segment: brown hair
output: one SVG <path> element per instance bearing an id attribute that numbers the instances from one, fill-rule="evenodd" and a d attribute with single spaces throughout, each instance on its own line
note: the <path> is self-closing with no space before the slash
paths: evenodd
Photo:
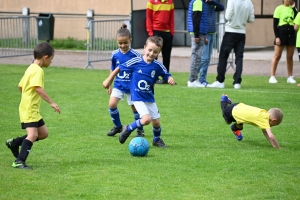
<path id="1" fill-rule="evenodd" d="M 51 57 L 54 53 L 54 48 L 47 42 L 42 42 L 38 44 L 37 44 L 34 49 L 34 59 L 39 59 L 46 55 L 49 57 Z"/>
<path id="2" fill-rule="evenodd" d="M 127 29 L 127 25 L 126 24 L 122 24 L 122 25 L 118 31 L 117 32 L 116 37 L 126 37 L 131 38 L 131 34 L 129 30 Z"/>
<path id="3" fill-rule="evenodd" d="M 163 39 L 161 37 L 155 36 L 151 36 L 149 37 L 148 37 L 146 41 L 146 45 L 150 42 L 154 43 L 155 45 L 161 48 L 162 48 L 163 44 Z"/>

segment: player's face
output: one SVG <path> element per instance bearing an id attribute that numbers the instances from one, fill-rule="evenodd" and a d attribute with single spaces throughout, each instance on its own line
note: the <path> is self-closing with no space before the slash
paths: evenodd
<path id="1" fill-rule="evenodd" d="M 144 48 L 145 53 L 144 58 L 145 58 L 147 62 L 151 62 L 152 61 L 156 58 L 157 58 L 161 50 L 161 48 L 157 46 L 155 46 L 157 45 L 151 42 L 147 42 L 149 43 L 145 45 Z"/>
<path id="2" fill-rule="evenodd" d="M 43 66 L 44 67 L 46 67 L 47 69 L 48 65 L 49 67 L 54 57 L 54 53 L 51 57 L 46 56 L 42 59 L 44 59 Z"/>
<path id="3" fill-rule="evenodd" d="M 129 50 L 131 42 L 131 38 L 129 38 L 126 36 L 119 36 L 121 37 L 117 37 L 117 42 L 118 46 L 123 54 L 124 53 L 125 53 Z"/>

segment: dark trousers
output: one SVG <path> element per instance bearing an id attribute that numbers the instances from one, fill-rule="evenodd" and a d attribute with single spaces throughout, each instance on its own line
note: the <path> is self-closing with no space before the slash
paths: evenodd
<path id="1" fill-rule="evenodd" d="M 216 79 L 221 83 L 223 83 L 225 79 L 225 75 L 227 66 L 228 58 L 232 50 L 233 49 L 234 49 L 236 70 L 233 76 L 234 80 L 233 84 L 240 84 L 242 81 L 241 74 L 242 76 L 243 66 L 243 58 L 246 35 L 244 34 L 237 33 L 225 32 L 222 42 L 219 56 L 219 60 L 218 64 L 217 71 L 218 74 Z"/>
<path id="2" fill-rule="evenodd" d="M 154 30 L 153 33 L 154 36 L 158 36 L 162 38 L 163 40 L 163 45 L 161 53 L 162 51 L 163 64 L 166 68 L 169 73 L 170 66 L 170 62 L 172 46 L 173 36 L 170 32 L 158 31 Z"/>

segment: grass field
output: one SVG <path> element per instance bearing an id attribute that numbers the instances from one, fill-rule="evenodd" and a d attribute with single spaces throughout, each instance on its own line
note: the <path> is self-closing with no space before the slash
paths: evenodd
<path id="1" fill-rule="evenodd" d="M 10 166 L 15 159 L 5 144 L 6 139 L 26 134 L 20 127 L 18 109 L 21 94 L 16 87 L 27 66 L 0 65 L 0 114 L 0 140 L 2 144 L 0 154 L 0 200 L 15 199 L 21 200 L 50 199 L 168 199 L 172 200 L 211 199 L 273 199 L 300 199 L 300 159 L 299 97 L 300 89 L 294 84 L 286 84 L 286 78 L 277 77 L 279 84 L 268 84 L 268 77 L 243 76 L 242 90 L 234 90 L 232 86 L 232 75 L 226 75 L 226 89 L 198 88 L 186 88 L 188 73 L 172 73 L 178 85 L 172 87 L 168 85 L 156 85 L 155 90 L 156 99 L 161 115 L 162 137 L 169 148 L 161 149 L 151 146 L 148 156 L 140 158 L 130 156 L 128 149 L 128 144 L 133 135 L 122 146 L 116 137 L 109 137 L 105 135 L 113 127 L 108 111 L 108 96 L 102 86 L 102 82 L 109 72 L 108 71 L 76 69 L 53 67 L 45 68 L 45 89 L 51 97 L 60 107 L 62 112 L 59 116 L 44 100 L 41 106 L 41 113 L 50 133 L 47 139 L 35 143 L 26 163 L 33 167 L 32 171 L 14 169 Z M 281 146 L 279 150 L 271 147 L 259 128 L 245 124 L 243 132 L 244 137 L 243 141 L 238 142 L 222 118 L 219 102 L 222 93 L 227 93 L 234 102 L 240 102 L 266 109 L 277 107 L 282 109 L 284 116 L 282 124 L 271 129 Z M 124 101 L 118 105 L 122 121 L 124 125 L 133 121 L 133 116 L 130 108 Z M 150 143 L 152 139 L 151 125 L 145 127 L 146 138 Z M 213 81 L 216 75 L 208 74 L 208 80 Z"/>

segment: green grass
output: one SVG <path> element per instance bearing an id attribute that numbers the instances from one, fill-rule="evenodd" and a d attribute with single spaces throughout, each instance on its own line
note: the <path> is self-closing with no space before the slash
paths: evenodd
<path id="1" fill-rule="evenodd" d="M 2 142 L 0 154 L 0 199 L 131 199 L 168 199 L 172 200 L 211 199 L 272 199 L 300 199 L 300 174 L 299 115 L 299 88 L 294 84 L 287 84 L 285 78 L 278 78 L 279 84 L 268 84 L 268 77 L 252 76 L 243 76 L 242 90 L 234 90 L 232 86 L 232 75 L 226 75 L 226 89 L 197 88 L 199 89 L 186 88 L 188 73 L 172 73 L 178 85 L 172 87 L 167 85 L 155 85 L 156 100 L 161 114 L 162 137 L 168 146 L 167 150 L 151 147 L 147 157 L 140 158 L 131 156 L 127 148 L 131 137 L 122 146 L 118 141 L 118 137 L 107 137 L 106 133 L 113 127 L 108 111 L 108 96 L 102 86 L 102 80 L 108 76 L 108 71 L 51 67 L 45 70 L 45 89 L 51 97 L 60 107 L 62 112 L 59 116 L 44 100 L 40 110 L 50 134 L 47 139 L 35 143 L 26 163 L 35 169 L 31 171 L 13 169 L 11 165 L 14 159 L 11 153 L 4 143 L 6 139 L 25 134 L 24 130 L 20 129 L 18 110 L 20 95 L 17 85 L 27 66 L 7 65 L 0 65 L 0 114 L 0 141 Z M 281 147 L 279 150 L 272 148 L 259 129 L 250 125 L 245 125 L 243 131 L 244 141 L 238 142 L 222 118 L 219 102 L 220 96 L 226 92 L 234 102 L 242 102 L 262 108 L 280 107 L 285 115 L 282 124 L 272 129 Z M 120 102 L 119 109 L 123 125 L 132 122 L 134 117 L 125 102 Z M 145 127 L 146 138 L 150 143 L 152 139 L 151 125 Z M 208 81 L 212 82 L 216 75 L 208 74 Z"/>

